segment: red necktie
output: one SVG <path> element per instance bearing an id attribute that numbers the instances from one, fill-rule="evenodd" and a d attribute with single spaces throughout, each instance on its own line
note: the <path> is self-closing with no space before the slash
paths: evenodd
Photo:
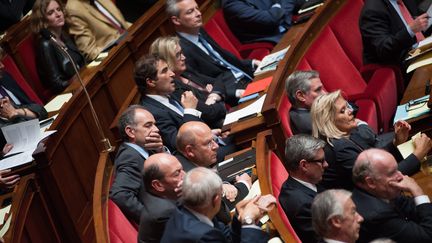
<path id="1" fill-rule="evenodd" d="M 408 25 L 415 21 L 414 20 L 406 7 L 402 0 L 397 0 L 397 3 L 399 7 L 401 13 L 403 17 Z M 421 31 L 420 31 L 416 33 L 415 33 L 417 41 L 418 42 L 425 39 L 425 38 Z"/>

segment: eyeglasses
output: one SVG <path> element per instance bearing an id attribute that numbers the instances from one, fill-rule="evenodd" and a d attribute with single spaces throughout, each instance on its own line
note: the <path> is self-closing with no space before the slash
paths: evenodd
<path id="1" fill-rule="evenodd" d="M 175 58 L 178 60 L 180 60 L 183 54 L 183 51 L 180 51 L 175 54 Z"/>
<path id="2" fill-rule="evenodd" d="M 307 162 L 312 163 L 317 163 L 324 164 L 326 161 L 325 156 L 324 158 L 315 160 L 306 160 Z"/>
<path id="3" fill-rule="evenodd" d="M 422 108 L 428 101 L 429 99 L 429 97 L 425 98 L 427 99 L 413 100 L 409 101 L 405 106 L 405 109 L 407 112 L 410 111 Z"/>

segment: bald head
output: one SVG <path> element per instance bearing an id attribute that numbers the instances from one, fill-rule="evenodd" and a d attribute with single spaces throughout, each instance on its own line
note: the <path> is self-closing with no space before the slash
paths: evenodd
<path id="1" fill-rule="evenodd" d="M 150 156 L 144 163 L 143 176 L 144 183 L 146 190 L 165 198 L 177 199 L 177 193 L 175 190 L 179 185 L 183 178 L 184 172 L 181 164 L 177 159 L 177 158 L 169 154 L 163 153 L 158 153 Z"/>
<path id="2" fill-rule="evenodd" d="M 183 151 L 187 145 L 195 145 L 197 141 L 197 137 L 201 136 L 199 135 L 207 134 L 211 133 L 211 130 L 205 123 L 197 121 L 191 121 L 183 124 L 180 128 L 177 135 L 176 142 L 176 146 L 178 150 Z"/>
<path id="3" fill-rule="evenodd" d="M 381 168 L 392 162 L 396 163 L 395 159 L 390 153 L 386 151 L 381 149 L 377 149 L 373 148 L 374 149 L 369 149 L 364 151 L 359 154 L 355 162 L 353 169 L 353 180 L 355 184 L 364 183 L 366 177 L 374 177 L 378 176 L 377 173 L 377 169 Z"/>

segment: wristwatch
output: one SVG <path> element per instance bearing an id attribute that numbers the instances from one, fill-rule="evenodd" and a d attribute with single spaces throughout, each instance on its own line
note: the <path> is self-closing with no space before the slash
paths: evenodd
<path id="1" fill-rule="evenodd" d="M 245 225 L 250 225 L 254 224 L 254 222 L 253 218 L 247 215 L 247 216 L 244 217 L 243 220 L 242 224 Z"/>

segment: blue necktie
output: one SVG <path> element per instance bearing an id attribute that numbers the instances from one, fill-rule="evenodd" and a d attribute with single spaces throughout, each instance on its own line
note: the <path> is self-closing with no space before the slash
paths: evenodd
<path id="1" fill-rule="evenodd" d="M 184 108 L 175 100 L 171 98 L 168 98 L 170 104 L 171 104 L 177 108 L 183 115 L 184 113 Z"/>
<path id="2" fill-rule="evenodd" d="M 199 36 L 199 40 L 208 52 L 211 57 L 215 60 L 219 62 L 220 64 L 221 65 L 231 70 L 237 81 L 244 77 L 245 77 L 250 80 L 252 80 L 252 77 L 227 61 L 216 51 L 213 48 L 200 34 Z"/>

